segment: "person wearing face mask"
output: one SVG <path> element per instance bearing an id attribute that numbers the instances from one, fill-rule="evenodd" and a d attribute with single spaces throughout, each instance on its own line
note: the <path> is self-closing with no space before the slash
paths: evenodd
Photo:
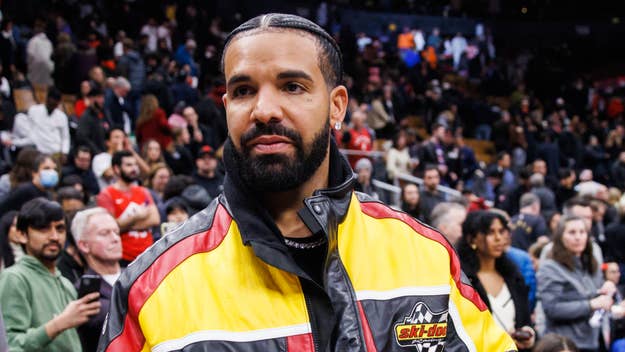
<path id="1" fill-rule="evenodd" d="M 0 214 L 4 214 L 8 211 L 13 210 L 19 211 L 23 204 L 34 198 L 41 197 L 52 199 L 51 193 L 57 185 L 59 181 L 59 175 L 57 171 L 57 165 L 50 155 L 46 154 L 41 154 L 34 160 L 33 171 L 34 169 L 33 177 L 31 182 L 23 183 L 10 193 L 0 203 Z"/>

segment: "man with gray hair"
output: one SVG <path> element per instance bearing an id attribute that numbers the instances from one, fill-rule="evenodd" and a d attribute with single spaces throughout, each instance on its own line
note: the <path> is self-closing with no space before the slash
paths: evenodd
<path id="1" fill-rule="evenodd" d="M 109 115 L 114 126 L 120 127 L 129 135 L 134 119 L 133 109 L 127 97 L 132 88 L 130 82 L 124 77 L 120 76 L 115 79 L 111 90 L 107 92 L 104 106 Z"/>
<path id="2" fill-rule="evenodd" d="M 430 225 L 440 230 L 441 232 L 454 247 L 462 236 L 462 225 L 466 218 L 467 214 L 466 208 L 461 204 L 453 202 L 442 202 L 435 206 L 430 215 Z"/>
<path id="3" fill-rule="evenodd" d="M 521 198 L 519 204 L 520 210 L 519 214 L 515 215 L 510 221 L 510 229 L 512 237 L 512 246 L 527 251 L 530 245 L 537 241 L 548 241 L 547 232 L 548 234 L 546 223 L 544 219 L 540 214 L 541 208 L 540 198 L 535 193 L 525 193 Z"/>
<path id="4" fill-rule="evenodd" d="M 84 324 L 77 329 L 84 351 L 95 351 L 106 316 L 109 309 L 113 285 L 121 273 L 119 261 L 122 256 L 122 249 L 119 226 L 114 218 L 110 215 L 106 209 L 100 207 L 96 207 L 77 212 L 71 224 L 71 231 L 78 249 L 85 259 L 87 267 L 86 275 L 93 275 L 102 277 L 99 291 L 100 295 L 99 299 L 101 307 L 100 313 L 91 317 L 88 322 Z"/>
<path id="5" fill-rule="evenodd" d="M 533 173 L 530 177 L 529 181 L 531 186 L 531 192 L 537 195 L 540 199 L 541 213 L 545 218 L 548 213 L 549 214 L 557 210 L 555 193 L 552 190 L 545 186 L 545 178 L 542 174 L 538 173 Z"/>

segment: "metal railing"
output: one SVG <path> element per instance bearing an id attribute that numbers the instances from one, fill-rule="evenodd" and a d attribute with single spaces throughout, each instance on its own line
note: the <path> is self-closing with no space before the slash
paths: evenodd
<path id="1" fill-rule="evenodd" d="M 445 194 L 448 201 L 450 197 L 460 197 L 462 196 L 461 192 L 451 188 L 444 186 L 441 185 L 437 186 L 437 190 Z M 423 184 L 423 179 L 407 174 L 397 174 L 395 178 L 409 182 L 415 183 L 422 187 Z"/>

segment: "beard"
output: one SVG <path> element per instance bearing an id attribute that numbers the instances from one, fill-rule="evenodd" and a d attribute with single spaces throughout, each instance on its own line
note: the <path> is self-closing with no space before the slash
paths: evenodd
<path id="1" fill-rule="evenodd" d="M 281 192 L 295 189 L 311 178 L 325 159 L 328 149 L 330 133 L 330 123 L 328 118 L 323 126 L 314 136 L 313 140 L 309 145 L 305 146 L 299 133 L 278 123 L 256 125 L 253 129 L 241 136 L 240 143 L 242 151 L 237 150 L 229 136 L 229 143 L 233 146 L 231 158 L 234 167 L 233 171 L 238 173 L 244 184 L 254 192 Z M 295 149 L 295 155 L 276 154 L 251 156 L 251 148 L 246 146 L 248 141 L 263 135 L 272 135 L 285 136 L 291 140 Z"/>
<path id="2" fill-rule="evenodd" d="M 38 258 L 40 261 L 45 262 L 55 262 L 60 255 L 62 251 L 62 247 L 60 243 L 56 241 L 54 241 L 43 246 L 40 250 L 35 252 L 36 253 L 32 253 L 34 257 Z M 47 248 L 48 247 L 49 247 L 54 244 L 58 247 L 56 252 L 46 252 Z"/>
<path id="3" fill-rule="evenodd" d="M 122 170 L 120 170 L 120 178 L 126 183 L 133 183 L 138 180 L 139 176 L 138 174 L 128 173 L 127 173 Z"/>

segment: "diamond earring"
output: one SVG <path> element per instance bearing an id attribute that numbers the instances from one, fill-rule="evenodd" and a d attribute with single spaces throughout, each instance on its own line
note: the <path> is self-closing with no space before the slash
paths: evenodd
<path id="1" fill-rule="evenodd" d="M 342 126 L 341 122 L 336 122 L 334 126 L 335 130 L 340 130 Z"/>

